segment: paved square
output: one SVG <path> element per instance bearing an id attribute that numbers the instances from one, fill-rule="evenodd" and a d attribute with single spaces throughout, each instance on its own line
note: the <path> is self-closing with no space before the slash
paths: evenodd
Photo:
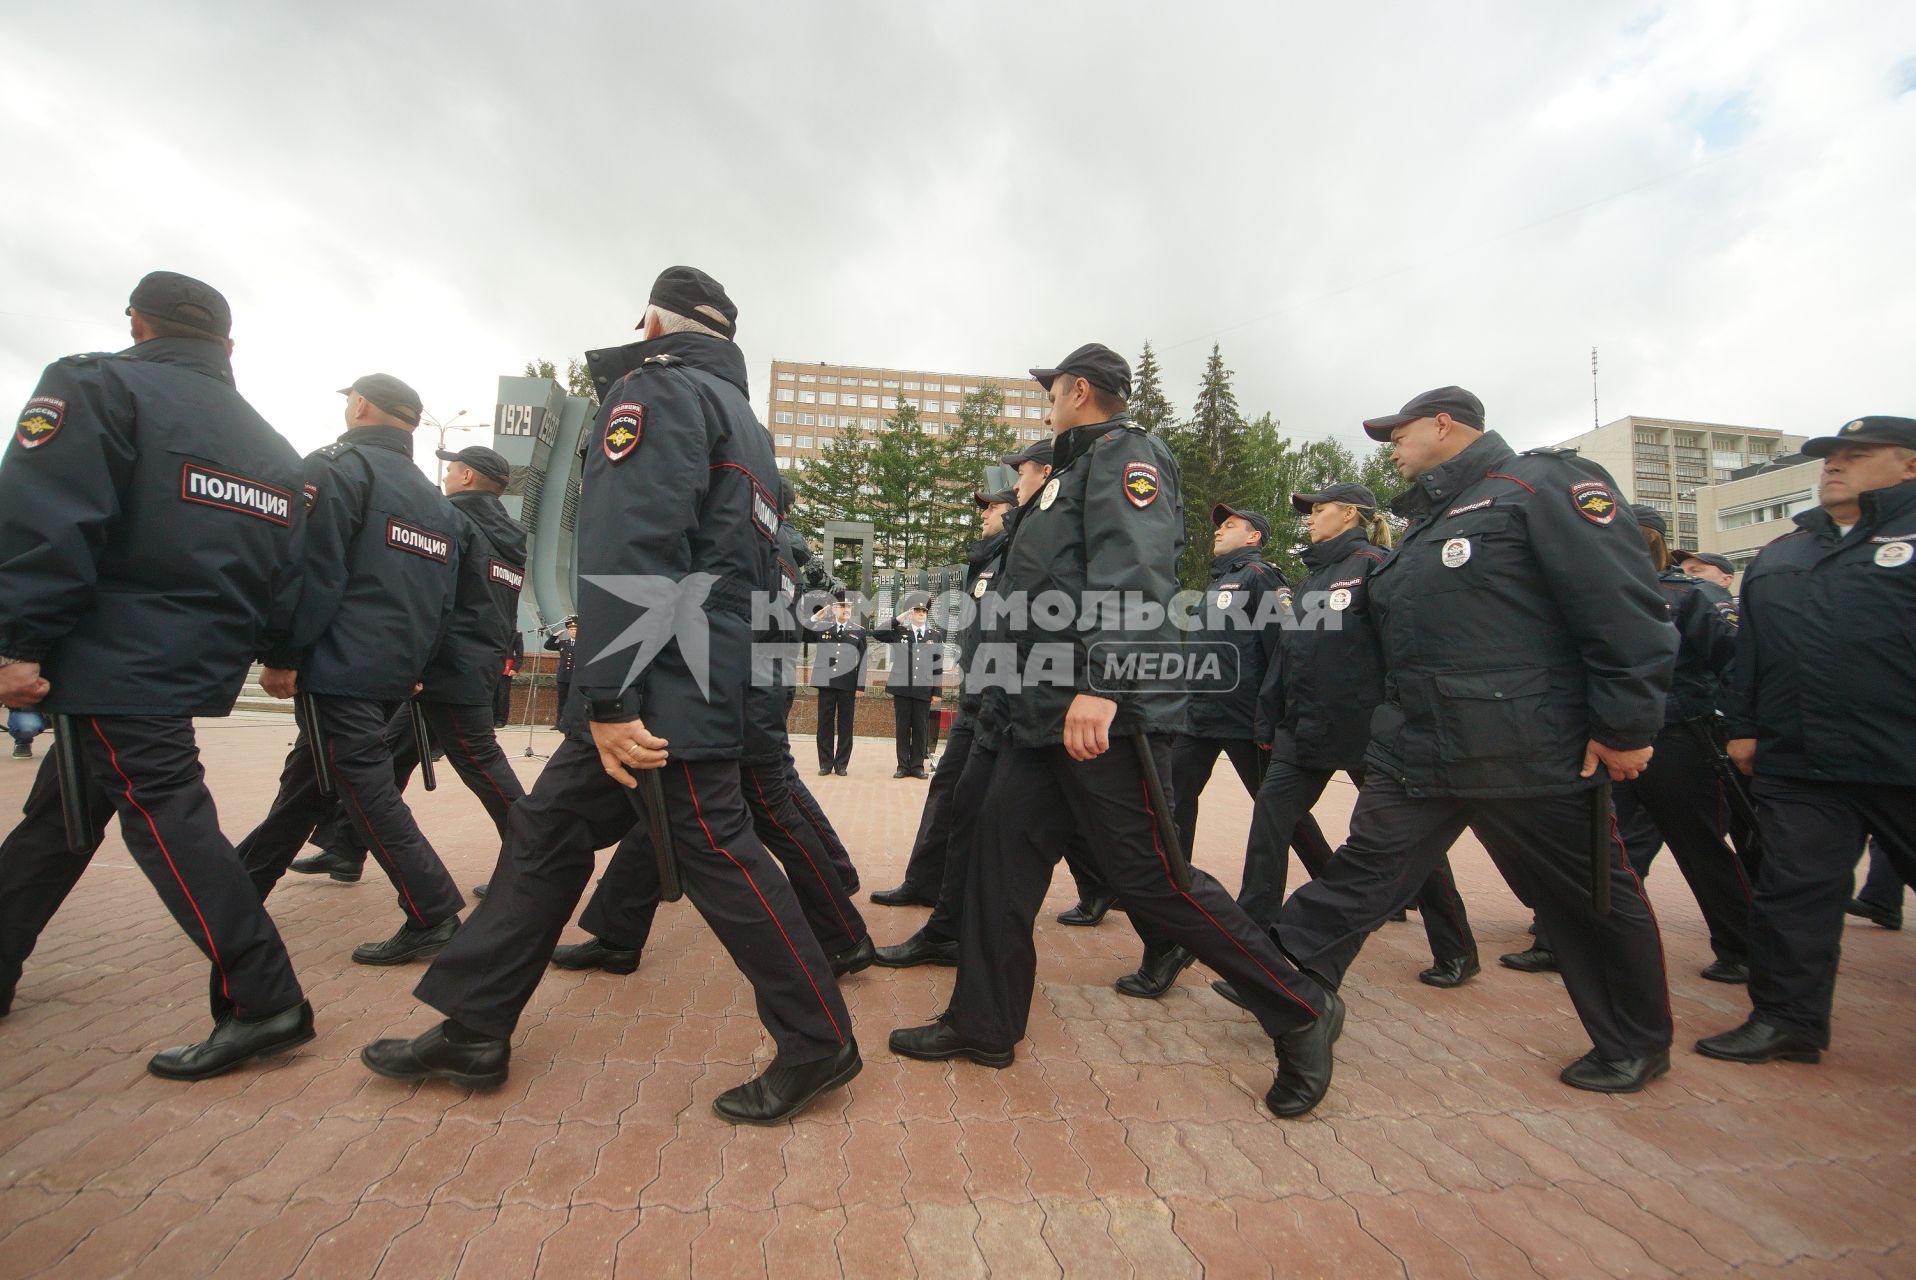
<path id="1" fill-rule="evenodd" d="M 1914 937 L 1849 922 L 1833 1050 L 1821 1066 L 1740 1067 L 1696 1057 L 1688 1045 L 1743 1018 L 1744 994 L 1695 976 L 1710 959 L 1699 913 L 1667 854 L 1649 883 L 1665 936 L 1679 1039 L 1672 1074 L 1634 1099 L 1585 1095 L 1559 1085 L 1555 1072 L 1588 1047 L 1557 979 L 1499 969 L 1495 955 L 1525 946 L 1525 913 L 1469 838 L 1453 856 L 1487 969 L 1461 991 L 1437 992 L 1414 980 L 1429 957 L 1415 916 L 1372 939 L 1345 988 L 1351 1015 L 1330 1097 L 1305 1121 L 1278 1122 L 1260 1106 L 1273 1067 L 1269 1042 L 1194 969 L 1158 1004 L 1117 997 L 1109 983 L 1136 963 L 1136 937 L 1116 913 L 1095 931 L 1053 925 L 1072 893 L 1061 873 L 1040 926 L 1039 998 L 1017 1064 L 1005 1072 L 895 1060 L 885 1035 L 941 1009 L 951 970 L 868 971 L 844 981 L 866 1063 L 857 1081 L 785 1128 L 735 1130 L 712 1115 L 710 1101 L 770 1056 L 745 986 L 687 903 L 664 909 L 637 975 L 551 973 L 527 1010 L 506 1087 L 483 1096 L 374 1078 L 356 1060 L 366 1040 L 422 1030 L 437 1018 L 409 997 L 418 969 L 372 970 L 349 962 L 352 944 L 386 936 L 400 920 L 387 883 L 374 872 L 354 887 L 289 875 L 270 902 L 318 1015 L 318 1040 L 269 1066 L 186 1087 L 146 1076 L 147 1055 L 205 1034 L 204 970 L 114 833 L 44 940 L 0 1029 L 0 1275 L 89 1277 L 620 1276 L 1301 1276 L 1374 1277 L 1916 1276 L 1916 1013 L 1908 997 Z M 870 892 L 900 878 L 925 784 L 891 779 L 891 744 L 861 739 L 848 778 L 807 778 L 850 846 Z M 292 733 L 290 720 L 270 717 L 206 724 L 200 736 L 229 837 L 262 816 Z M 424 825 L 462 885 L 485 878 L 497 851 L 482 810 L 447 771 L 437 793 L 410 793 Z M 1205 794 L 1197 861 L 1234 886 L 1250 805 L 1227 768 Z M 865 906 L 881 944 L 906 937 L 924 913 Z M 11 827 L 32 768 L 0 759 L 0 799 Z M 1353 792 L 1337 783 L 1319 813 L 1335 842 Z M 505 746 L 528 784 L 537 772 L 521 730 Z"/>

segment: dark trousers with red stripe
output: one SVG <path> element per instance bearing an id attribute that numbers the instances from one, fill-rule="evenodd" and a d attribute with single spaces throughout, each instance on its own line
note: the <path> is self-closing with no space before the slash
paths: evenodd
<path id="1" fill-rule="evenodd" d="M 1181 735 L 1174 739 L 1168 783 L 1180 838 L 1187 858 L 1194 850 L 1201 794 L 1209 781 L 1220 753 L 1226 756 L 1249 794 L 1255 797 L 1268 764 L 1268 753 L 1251 740 L 1232 740 Z M 1321 864 L 1332 850 L 1306 806 L 1296 819 L 1290 842 L 1307 862 L 1314 857 Z"/>
<path id="2" fill-rule="evenodd" d="M 1672 1026 L 1660 936 L 1652 912 L 1612 826 L 1611 911 L 1599 917 L 1592 906 L 1590 881 L 1592 816 L 1590 792 L 1498 799 L 1411 796 L 1392 776 L 1372 768 L 1367 774 L 1351 819 L 1349 840 L 1336 851 L 1322 874 L 1292 893 L 1274 930 L 1286 953 L 1310 974 L 1338 987 L 1368 936 L 1413 899 L 1466 827 L 1474 831 L 1517 896 L 1533 908 L 1555 951 L 1566 989 L 1599 1054 L 1608 1058 L 1640 1058 L 1669 1048 Z"/>
<path id="3" fill-rule="evenodd" d="M 1896 873 L 1906 881 L 1916 880 L 1916 787 L 1815 781 L 1757 773 L 1752 786 L 1766 848 L 1752 906 L 1749 992 L 1756 1021 L 1807 1036 L 1824 1048 L 1830 1043 L 1831 1014 L 1844 928 L 1844 910 L 1853 890 L 1856 865 L 1867 836 L 1873 835 Z"/>
<path id="4" fill-rule="evenodd" d="M 930 781 L 916 834 L 900 888 L 919 896 L 936 899 L 945 878 L 949 840 L 958 817 L 956 795 L 975 743 L 974 725 L 962 715 L 953 725 Z"/>
<path id="5" fill-rule="evenodd" d="M 491 708 L 481 705 L 455 705 L 420 700 L 431 742 L 463 783 L 483 805 L 503 840 L 507 813 L 525 792 L 497 741 L 491 720 Z M 393 760 L 395 784 L 403 794 L 420 762 L 409 710 L 403 705 L 386 727 L 384 738 Z M 314 843 L 352 861 L 363 864 L 369 847 L 355 831 L 343 802 L 314 835 Z"/>
<path id="6" fill-rule="evenodd" d="M 78 880 L 103 839 L 108 818 L 117 812 L 129 851 L 187 937 L 210 960 L 210 1001 L 215 1019 L 236 1013 L 243 1018 L 268 1017 L 304 999 L 282 940 L 221 829 L 200 761 L 191 719 L 180 717 L 75 717 L 71 718 L 83 752 L 90 823 L 86 853 L 73 854 L 67 844 L 54 759 L 50 752 L 33 784 L 20 822 L 0 846 L 0 978 L 8 997 L 39 935 Z"/>
<path id="7" fill-rule="evenodd" d="M 1290 850 L 1295 848 L 1309 876 L 1321 876 L 1332 853 L 1318 854 L 1297 843 L 1292 833 L 1300 828 L 1300 815 L 1308 815 L 1333 777 L 1334 771 L 1313 769 L 1283 760 L 1272 760 L 1256 794 L 1239 902 L 1254 920 L 1267 927 L 1277 922 L 1285 896 Z M 1434 960 L 1440 962 L 1476 953 L 1476 942 L 1446 853 L 1418 891 L 1416 900 Z"/>
<path id="8" fill-rule="evenodd" d="M 596 850 L 619 841 L 644 819 L 640 791 L 626 789 L 605 774 L 595 747 L 569 736 L 509 818 L 505 845 L 483 910 L 476 912 L 429 968 L 414 992 L 421 1000 L 474 1031 L 500 1038 L 510 1038 L 593 871 Z M 792 887 L 753 831 L 737 761 L 673 761 L 659 771 L 683 887 L 754 989 L 759 1017 L 776 1044 L 782 1066 L 828 1058 L 852 1039 L 851 1021 L 822 948 L 806 924 Z"/>
<path id="9" fill-rule="evenodd" d="M 1025 1035 L 1036 970 L 1033 924 L 1059 854 L 1075 827 L 1082 834 L 1088 858 L 1142 930 L 1187 949 L 1236 988 L 1272 1038 L 1313 1022 L 1322 997 L 1316 985 L 1298 972 L 1212 877 L 1194 868 L 1189 892 L 1177 889 L 1132 741 L 1122 740 L 1091 761 L 1073 761 L 1061 746 L 1002 749 L 994 758 L 980 824 L 967 871 L 956 984 L 944 1018 L 966 1041 L 990 1049 L 1010 1048 Z M 1160 777 L 1169 771 L 1170 743 L 1162 737 L 1151 741 Z"/>
<path id="10" fill-rule="evenodd" d="M 788 753 L 784 763 L 786 782 L 794 803 L 815 833 L 830 862 L 849 892 L 856 893 L 861 883 L 859 874 L 843 841 L 833 827 L 816 798 L 804 782 L 795 762 Z"/>
<path id="11" fill-rule="evenodd" d="M 430 928 L 457 914 L 465 901 L 400 795 L 385 730 L 404 704 L 330 695 L 316 695 L 314 699 L 331 762 L 340 807 L 397 891 L 399 905 L 411 928 Z M 335 803 L 320 795 L 306 736 L 302 731 L 286 759 L 277 796 L 263 821 L 239 844 L 239 854 L 263 901 Z"/>

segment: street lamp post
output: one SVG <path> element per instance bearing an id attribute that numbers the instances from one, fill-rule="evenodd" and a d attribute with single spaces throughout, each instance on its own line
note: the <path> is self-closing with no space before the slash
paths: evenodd
<path id="1" fill-rule="evenodd" d="M 456 413 L 453 419 L 443 422 L 422 410 L 422 418 L 437 431 L 437 439 L 436 450 L 443 450 L 447 433 L 451 431 L 474 431 L 483 429 L 480 424 L 457 425 L 459 419 L 464 417 L 468 411 L 462 409 Z M 445 473 L 445 460 L 435 458 L 435 479 L 443 484 Z"/>

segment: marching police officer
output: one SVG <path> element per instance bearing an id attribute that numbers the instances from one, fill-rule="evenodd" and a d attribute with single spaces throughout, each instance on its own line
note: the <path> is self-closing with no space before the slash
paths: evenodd
<path id="1" fill-rule="evenodd" d="M 214 1029 L 206 1041 L 159 1052 L 147 1064 L 153 1075 L 198 1080 L 313 1039 L 313 1019 L 280 936 L 221 830 L 199 759 L 191 717 L 229 714 L 257 651 L 288 624 L 296 582 L 294 540 L 301 517 L 298 455 L 236 392 L 231 365 L 230 308 L 218 290 L 188 276 L 156 271 L 141 279 L 129 301 L 133 346 L 119 354 L 71 356 L 48 367 L 18 420 L 0 475 L 0 703 L 39 707 L 58 718 L 60 742 L 41 767 L 19 823 L 0 847 L 0 1014 L 9 1009 L 24 959 L 101 842 L 108 819 L 117 812 L 128 849 L 188 938 L 208 957 Z M 62 790 L 84 829 L 64 828 Z M 58 755 L 77 767 L 61 777 Z"/>
<path id="2" fill-rule="evenodd" d="M 1140 658 L 1168 659 L 1181 651 L 1170 607 L 1183 526 L 1176 462 L 1164 442 L 1133 424 L 1124 412 L 1131 372 L 1122 357 L 1095 343 L 1031 375 L 1050 392 L 1055 467 L 1035 503 L 1021 514 L 1006 554 L 1002 589 L 1034 600 L 1053 592 L 1078 606 L 1062 632 L 1045 629 L 1048 610 L 997 619 L 983 642 L 1015 652 L 1020 680 L 1014 697 L 1005 687 L 989 690 L 980 714 L 981 732 L 999 746 L 967 872 L 957 981 L 948 1007 L 937 1023 L 893 1032 L 890 1047 L 903 1056 L 932 1060 L 964 1058 L 992 1067 L 1008 1066 L 1025 1031 L 1035 971 L 1032 925 L 1065 834 L 1073 825 L 1084 831 L 1089 856 L 1135 919 L 1165 941 L 1183 945 L 1233 983 L 1278 1045 L 1279 1069 L 1266 1103 L 1278 1115 L 1298 1115 L 1314 1107 L 1329 1086 L 1330 1043 L 1341 1025 L 1342 1003 L 1298 972 L 1209 875 L 1184 865 L 1163 802 L 1161 778 L 1169 763 L 1169 735 L 1183 720 L 1183 693 L 1148 680 Z"/>
<path id="3" fill-rule="evenodd" d="M 674 266 L 654 283 L 637 344 L 587 353 L 603 403 L 588 441 L 579 521 L 581 662 L 568 734 L 527 797 L 514 806 L 487 904 L 429 968 L 415 993 L 448 1019 L 413 1040 L 377 1040 L 361 1052 L 369 1069 L 397 1079 L 446 1078 L 475 1087 L 505 1078 L 511 1034 L 594 867 L 594 850 L 623 838 L 639 818 L 642 789 L 651 821 L 667 826 L 683 887 L 755 989 L 760 1016 L 778 1047 L 778 1058 L 760 1077 L 720 1094 L 714 1110 L 732 1122 L 775 1124 L 855 1075 L 861 1065 L 846 1006 L 784 875 L 753 833 L 739 778 L 746 689 L 734 674 L 749 669 L 752 641 L 751 596 L 770 580 L 779 524 L 771 440 L 750 411 L 744 358 L 733 341 L 737 312 L 717 281 L 695 269 Z"/>
<path id="4" fill-rule="evenodd" d="M 316 762 L 321 760 L 356 836 L 369 849 L 396 889 L 404 922 L 389 939 L 356 947 L 354 962 L 386 966 L 433 954 L 454 932 L 464 900 L 399 793 L 386 728 L 414 693 L 454 616 L 461 552 L 456 512 L 412 461 L 412 442 L 422 405 L 414 389 L 391 375 L 373 373 L 345 388 L 347 432 L 306 459 L 303 491 L 308 513 L 301 554 L 302 590 L 291 633 L 267 658 L 260 684 L 270 695 L 300 698 L 302 729 L 282 771 L 278 793 L 264 820 L 239 844 L 239 855 L 264 899 L 335 802 L 323 790 Z"/>
<path id="5" fill-rule="evenodd" d="M 897 762 L 894 778 L 928 778 L 923 765 L 928 751 L 929 707 L 942 682 L 944 633 L 928 623 L 928 596 L 914 591 L 903 596 L 899 613 L 889 624 L 872 629 L 871 636 L 890 645 L 890 666 L 886 689 L 893 703 Z"/>
<path id="6" fill-rule="evenodd" d="M 811 682 L 817 691 L 817 719 L 816 736 L 820 776 L 834 774 L 846 777 L 853 746 L 856 698 L 863 678 L 865 657 L 869 639 L 867 631 L 854 622 L 851 605 L 841 597 L 829 607 L 830 620 L 815 635 Z M 825 616 L 824 609 L 814 619 L 815 625 Z"/>
<path id="7" fill-rule="evenodd" d="M 1796 515 L 1797 530 L 1767 545 L 1744 575 L 1735 663 L 1726 710 L 1730 755 L 1752 779 L 1764 846 L 1752 913 L 1749 989 L 1753 1011 L 1744 1025 L 1696 1044 L 1708 1056 L 1740 1062 L 1817 1061 L 1830 1042 L 1830 1019 L 1845 907 L 1865 835 L 1873 834 L 1902 880 L 1916 879 L 1916 680 L 1912 677 L 1910 639 L 1916 627 L 1916 419 L 1871 415 L 1803 445 L 1803 454 L 1823 459 L 1818 508 Z"/>
<path id="8" fill-rule="evenodd" d="M 525 577 L 526 533 L 498 499 L 511 477 L 505 457 L 483 445 L 436 453 L 449 464 L 442 486 L 454 510 L 460 549 L 458 581 L 450 624 L 424 674 L 417 700 L 429 732 L 429 744 L 439 752 L 486 809 L 502 839 L 508 810 L 524 791 L 498 744 L 492 722 L 494 692 L 516 634 L 518 604 Z M 325 852 L 293 862 L 290 870 L 304 874 L 330 874 L 334 880 L 357 881 L 367 855 L 367 846 L 352 833 L 349 817 L 339 812 L 340 838 Z M 402 791 L 419 761 L 410 708 L 403 708 L 387 725 L 386 743 L 395 763 L 396 782 Z"/>
<path id="9" fill-rule="evenodd" d="M 1239 901 L 1260 926 L 1274 925 L 1284 901 L 1290 843 L 1311 875 L 1322 875 L 1328 859 L 1298 840 L 1299 817 L 1318 801 L 1336 770 L 1342 769 L 1361 790 L 1372 714 L 1384 698 L 1382 658 L 1368 606 L 1368 578 L 1390 553 L 1391 531 L 1379 512 L 1376 495 L 1365 485 L 1345 482 L 1328 485 L 1321 492 L 1292 494 L 1292 506 L 1303 516 L 1311 542 L 1301 555 L 1308 571 L 1294 593 L 1284 592 L 1293 623 L 1283 629 L 1280 650 L 1269 666 L 1258 715 L 1258 737 L 1269 744 L 1269 764 L 1255 797 Z M 1446 855 L 1425 882 L 1417 898 L 1434 963 L 1418 974 L 1421 982 L 1442 988 L 1457 987 L 1480 971 L 1476 945 Z M 1213 988 L 1235 1000 L 1220 982 Z"/>
<path id="10" fill-rule="evenodd" d="M 1348 838 L 1319 877 L 1295 890 L 1279 916 L 1278 940 L 1303 969 L 1336 987 L 1370 932 L 1411 899 L 1467 824 L 1474 829 L 1505 876 L 1549 929 L 1567 989 L 1595 1048 L 1560 1074 L 1574 1088 L 1632 1093 L 1666 1071 L 1672 1030 L 1660 941 L 1647 901 L 1621 852 L 1599 768 L 1618 780 L 1640 774 L 1661 724 L 1677 641 L 1632 520 L 1620 508 L 1607 472 L 1570 454 L 1548 450 L 1519 455 L 1485 427 L 1481 401 L 1454 385 L 1417 396 L 1398 413 L 1364 423 L 1371 438 L 1393 442 L 1395 464 L 1412 485 L 1391 507 L 1411 522 L 1397 551 L 1365 583 L 1385 658 L 1385 699 L 1372 717 L 1372 743 Z M 1594 906 L 1598 865 L 1611 895 L 1607 915 Z"/>
<path id="11" fill-rule="evenodd" d="M 1674 564 L 1680 571 L 1719 587 L 1734 600 L 1735 580 L 1735 567 L 1729 559 L 1719 554 L 1675 549 L 1672 554 Z"/>

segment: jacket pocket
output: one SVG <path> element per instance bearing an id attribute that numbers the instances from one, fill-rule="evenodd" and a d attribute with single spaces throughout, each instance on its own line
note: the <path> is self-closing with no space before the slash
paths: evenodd
<path id="1" fill-rule="evenodd" d="M 1551 680 L 1548 668 L 1525 667 L 1469 672 L 1438 673 L 1433 677 L 1437 701 L 1437 737 L 1441 755 L 1448 761 L 1523 759 L 1553 757 L 1562 743 L 1550 705 Z"/>

